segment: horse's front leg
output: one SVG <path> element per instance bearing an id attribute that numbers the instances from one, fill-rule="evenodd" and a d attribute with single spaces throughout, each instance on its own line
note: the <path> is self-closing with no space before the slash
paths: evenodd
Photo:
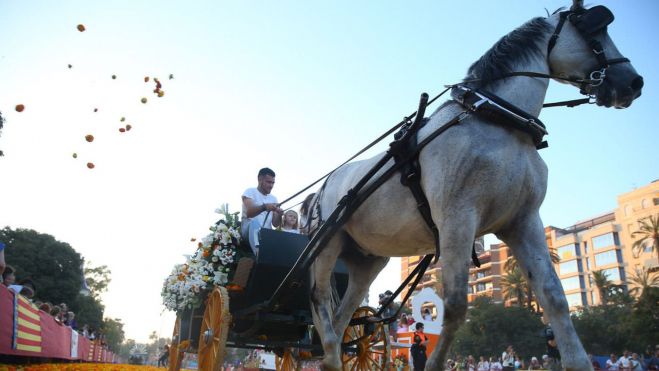
<path id="1" fill-rule="evenodd" d="M 576 371 L 593 370 L 592 366 L 571 322 L 568 304 L 565 298 L 562 287 L 551 262 L 541 219 L 537 210 L 528 215 L 520 217 L 508 228 L 496 235 L 510 247 L 533 290 L 536 294 L 538 301 L 549 319 L 556 338 L 561 356 L 563 367 L 568 371 Z"/>
<path id="2" fill-rule="evenodd" d="M 438 345 L 431 354 L 426 365 L 425 370 L 443 371 L 448 352 L 456 332 L 465 320 L 467 308 L 467 293 L 470 256 L 475 236 L 475 222 L 469 218 L 461 218 L 457 217 L 444 222 L 440 227 L 440 240 L 442 263 L 442 272 L 445 308 L 442 333 Z"/>
<path id="3" fill-rule="evenodd" d="M 337 335 L 333 326 L 334 314 L 334 303 L 332 296 L 331 278 L 336 261 L 341 249 L 344 236 L 339 232 L 323 249 L 310 268 L 311 284 L 310 301 L 313 319 L 315 327 L 320 337 L 324 352 L 323 365 L 323 370 L 334 371 L 340 371 L 342 368 L 341 357 L 341 340 Z"/>

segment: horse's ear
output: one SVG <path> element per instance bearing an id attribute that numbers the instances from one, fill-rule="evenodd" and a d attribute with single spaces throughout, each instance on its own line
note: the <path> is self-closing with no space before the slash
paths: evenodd
<path id="1" fill-rule="evenodd" d="M 584 1 L 582 0 L 573 0 L 573 4 L 571 8 L 572 11 L 575 11 L 580 10 L 584 8 Z"/>

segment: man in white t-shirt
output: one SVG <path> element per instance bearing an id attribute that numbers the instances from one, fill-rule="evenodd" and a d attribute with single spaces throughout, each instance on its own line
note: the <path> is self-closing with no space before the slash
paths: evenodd
<path id="1" fill-rule="evenodd" d="M 255 255 L 257 254 L 259 244 L 258 233 L 261 228 L 271 228 L 280 226 L 283 211 L 279 206 L 276 198 L 271 192 L 275 182 L 275 175 L 274 171 L 268 168 L 264 168 L 259 171 L 257 179 L 259 185 L 255 188 L 249 188 L 242 194 L 242 200 L 241 236 L 248 241 Z"/>
<path id="2" fill-rule="evenodd" d="M 514 370 L 514 360 L 515 362 L 513 346 L 511 345 L 510 344 L 502 354 L 502 358 L 501 356 L 503 369 L 505 371 L 510 371 Z"/>
<path id="3" fill-rule="evenodd" d="M 627 370 L 631 369 L 631 365 L 630 358 L 631 358 L 630 353 L 628 350 L 624 350 L 623 355 L 619 358 L 618 362 L 621 369 L 623 370 Z"/>

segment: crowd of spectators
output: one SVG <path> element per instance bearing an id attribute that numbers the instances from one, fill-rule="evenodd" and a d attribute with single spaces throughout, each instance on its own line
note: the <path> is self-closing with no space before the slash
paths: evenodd
<path id="1" fill-rule="evenodd" d="M 88 339 L 93 340 L 99 339 L 103 341 L 103 335 L 91 329 L 86 324 L 79 328 L 75 317 L 75 313 L 71 311 L 66 303 L 62 303 L 55 305 L 49 302 L 33 301 L 36 293 L 36 287 L 33 281 L 28 278 L 16 282 L 16 271 L 12 266 L 4 264 L 3 258 L 2 273 L 2 284 L 15 294 L 19 294 L 30 300 L 35 307 L 42 311 L 51 315 L 58 324 L 70 327 L 74 330 L 79 332 L 83 336 Z"/>

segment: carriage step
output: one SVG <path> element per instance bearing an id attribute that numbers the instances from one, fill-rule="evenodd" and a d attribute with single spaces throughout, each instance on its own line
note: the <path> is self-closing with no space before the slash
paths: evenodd
<path id="1" fill-rule="evenodd" d="M 242 287 L 246 289 L 250 274 L 255 262 L 253 258 L 249 257 L 244 257 L 239 260 L 237 265 L 235 273 L 233 279 L 233 283 Z"/>

